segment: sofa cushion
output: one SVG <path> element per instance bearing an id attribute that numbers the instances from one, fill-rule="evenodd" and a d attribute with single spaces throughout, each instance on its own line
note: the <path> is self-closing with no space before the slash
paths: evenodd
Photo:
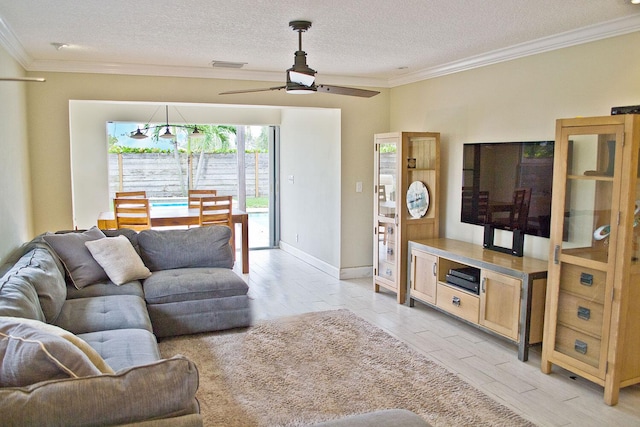
<path id="1" fill-rule="evenodd" d="M 142 284 L 139 280 L 135 280 L 123 284 L 119 286 L 115 286 L 111 281 L 106 281 L 93 284 L 80 289 L 75 288 L 72 284 L 67 284 L 67 299 L 88 298 L 100 296 L 121 295 L 135 295 L 144 298 L 144 294 Z"/>
<path id="2" fill-rule="evenodd" d="M 39 297 L 36 289 L 29 279 L 29 275 L 20 274 L 20 270 L 25 266 L 21 263 L 13 266 L 0 280 L 0 316 L 8 316 L 32 319 L 46 321 L 45 315 L 40 305 Z M 25 261 L 21 257 L 17 262 Z"/>
<path id="3" fill-rule="evenodd" d="M 35 247 L 22 256 L 7 273 L 2 280 L 11 281 L 15 283 L 23 281 L 33 286 L 38 296 L 39 304 L 47 322 L 53 322 L 57 317 L 66 298 L 66 289 L 67 287 L 64 276 L 58 268 L 54 255 L 49 250 L 42 247 Z M 4 286 L 0 282 L 0 287 Z M 5 315 L 10 313 L 1 313 Z"/>
<path id="4" fill-rule="evenodd" d="M 232 297 L 193 300 L 169 303 L 148 305 L 149 316 L 152 320 L 154 333 L 158 338 L 238 328 L 250 326 L 252 317 L 252 312 L 249 298 L 246 294 Z"/>
<path id="5" fill-rule="evenodd" d="M 64 265 L 69 276 L 76 288 L 81 288 L 97 282 L 109 279 L 104 270 L 95 260 L 85 245 L 85 242 L 99 239 L 107 237 L 96 226 L 82 233 L 47 234 L 42 237 L 53 249 Z"/>
<path id="6" fill-rule="evenodd" d="M 82 350 L 60 334 L 22 322 L 19 318 L 3 317 L 0 320 L 0 385 L 4 387 L 20 387 L 48 380 L 66 378 L 75 378 L 102 374 L 96 366 Z"/>
<path id="7" fill-rule="evenodd" d="M 87 333 L 77 335 L 97 352 L 113 370 L 117 371 L 134 366 L 146 364 L 159 360 L 160 356 L 157 343 L 156 338 L 151 332 L 143 329 L 120 329 Z"/>
<path id="8" fill-rule="evenodd" d="M 104 296 L 67 300 L 56 321 L 56 325 L 75 334 L 120 329 L 145 329 L 151 332 L 152 328 L 144 300 L 138 296 L 128 295 L 119 295 L 117 296 Z"/>
<path id="9" fill-rule="evenodd" d="M 52 426 L 118 425 L 157 418 L 177 417 L 199 412 L 195 395 L 198 385 L 198 374 L 195 364 L 182 357 L 170 358 L 120 371 L 113 375 L 105 375 L 43 382 L 25 387 L 10 387 L 0 388 L 0 411 L 2 422 L 11 425 Z"/>
<path id="10" fill-rule="evenodd" d="M 234 260 L 232 250 L 229 241 L 231 237 L 231 231 L 228 227 L 216 226 L 191 228 L 186 230 L 142 230 L 137 237 L 141 256 L 145 264 L 152 272 L 162 270 L 193 267 L 209 267 L 232 268 Z"/>
<path id="11" fill-rule="evenodd" d="M 185 301 L 227 297 L 248 294 L 248 285 L 232 270 L 224 268 L 182 268 L 170 270 L 156 271 L 147 279 L 143 283 L 145 298 L 148 304 L 159 304 Z"/>
<path id="12" fill-rule="evenodd" d="M 107 238 L 84 242 L 93 257 L 104 270 L 111 281 L 117 285 L 121 285 L 132 280 L 139 280 L 149 277 L 151 273 L 148 268 L 144 265 L 138 254 L 127 237 L 121 236 Z"/>
<path id="13" fill-rule="evenodd" d="M 139 255 L 138 238 L 138 232 L 131 229 L 123 228 L 121 229 L 105 230 L 101 230 L 105 235 L 107 237 L 111 237 L 124 236 L 129 240 L 136 251 Z"/>

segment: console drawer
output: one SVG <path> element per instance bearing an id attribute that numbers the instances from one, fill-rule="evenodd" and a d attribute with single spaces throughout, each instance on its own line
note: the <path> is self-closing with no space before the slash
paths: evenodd
<path id="1" fill-rule="evenodd" d="M 556 332 L 555 350 L 572 358 L 583 362 L 596 368 L 599 368 L 599 364 L 601 349 L 601 340 L 564 326 L 558 325 Z"/>
<path id="2" fill-rule="evenodd" d="M 459 289 L 439 283 L 437 287 L 436 302 L 436 306 L 454 315 L 474 323 L 478 323 L 479 319 L 479 297 L 465 292 Z"/>
<path id="3" fill-rule="evenodd" d="M 584 299 L 561 291 L 559 294 L 558 311 L 558 322 L 564 325 L 572 327 L 572 328 L 586 333 L 598 338 L 602 337 L 603 317 L 603 312 L 604 308 L 602 304 Z"/>
<path id="4" fill-rule="evenodd" d="M 606 273 L 602 271 L 592 269 L 566 263 L 562 263 L 561 269 L 560 290 L 566 291 L 575 294 L 579 295 L 587 299 L 603 304 L 606 284 Z"/>

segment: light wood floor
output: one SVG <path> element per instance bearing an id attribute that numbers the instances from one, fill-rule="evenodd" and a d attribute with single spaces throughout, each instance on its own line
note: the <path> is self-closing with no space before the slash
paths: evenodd
<path id="1" fill-rule="evenodd" d="M 281 317 L 307 312 L 347 308 L 449 369 L 497 401 L 507 406 L 525 418 L 540 426 L 640 426 L 640 385 L 632 386 L 621 390 L 619 404 L 611 408 L 603 403 L 603 388 L 556 367 L 550 376 L 540 372 L 540 350 L 537 346 L 531 349 L 528 363 L 517 360 L 517 347 L 418 303 L 413 308 L 397 304 L 395 294 L 389 292 L 373 293 L 372 279 L 338 280 L 283 251 L 278 249 L 252 251 L 250 257 L 250 274 L 243 276 L 249 283 L 255 321 Z"/>

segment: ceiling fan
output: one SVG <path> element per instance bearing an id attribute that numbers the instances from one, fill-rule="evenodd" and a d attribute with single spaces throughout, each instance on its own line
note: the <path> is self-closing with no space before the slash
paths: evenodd
<path id="1" fill-rule="evenodd" d="M 370 98 L 380 93 L 375 91 L 340 86 L 317 84 L 315 82 L 315 77 L 316 71 L 312 69 L 307 65 L 306 58 L 307 53 L 302 50 L 302 33 L 311 27 L 311 22 L 307 21 L 297 20 L 289 22 L 289 25 L 293 30 L 298 32 L 299 48 L 295 53 L 294 64 L 290 69 L 286 70 L 286 85 L 274 87 L 258 89 L 241 90 L 222 92 L 220 95 L 258 92 L 280 90 L 285 89 L 287 93 L 298 94 L 306 94 L 320 92 Z"/>

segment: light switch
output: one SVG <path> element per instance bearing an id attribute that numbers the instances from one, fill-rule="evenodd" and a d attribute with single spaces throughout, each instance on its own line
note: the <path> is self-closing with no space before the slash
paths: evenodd
<path id="1" fill-rule="evenodd" d="M 363 190 L 362 182 L 356 182 L 356 191 L 357 193 L 361 193 Z"/>

